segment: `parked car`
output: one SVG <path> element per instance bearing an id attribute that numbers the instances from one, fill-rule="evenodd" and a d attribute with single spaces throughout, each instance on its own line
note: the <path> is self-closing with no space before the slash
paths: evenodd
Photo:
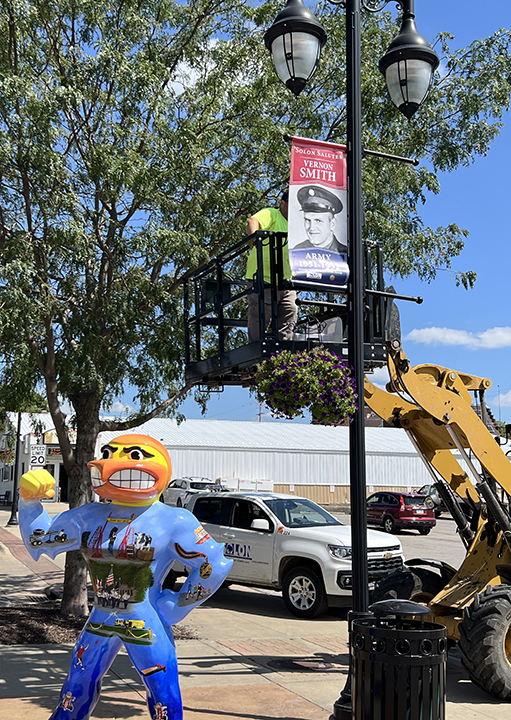
<path id="1" fill-rule="evenodd" d="M 434 484 L 428 484 L 421 487 L 416 493 L 427 496 L 431 500 L 431 504 L 434 509 L 435 515 L 436 518 L 440 517 L 443 512 L 449 512 L 444 502 L 440 496 L 437 489 Z M 460 499 L 458 500 L 461 509 L 467 518 L 470 519 L 473 514 L 473 509 L 468 503 Z"/>
<path id="2" fill-rule="evenodd" d="M 163 494 L 163 500 L 166 504 L 179 507 L 185 507 L 191 496 L 198 493 L 209 492 L 219 492 L 225 489 L 224 487 L 212 480 L 202 477 L 185 477 L 171 482 Z"/>
<path id="3" fill-rule="evenodd" d="M 367 524 L 381 526 L 386 533 L 392 533 L 402 529 L 417 529 L 421 535 L 427 535 L 436 524 L 434 512 L 430 502 L 426 504 L 426 496 L 415 493 L 409 493 L 384 491 L 375 493 L 367 499 Z"/>
<path id="4" fill-rule="evenodd" d="M 349 606 L 351 602 L 352 574 L 351 559 L 351 529 L 314 502 L 306 498 L 276 493 L 261 493 L 224 492 L 193 495 L 187 507 L 196 517 L 208 534 L 218 541 L 225 543 L 225 556 L 233 559 L 233 566 L 227 578 L 228 582 L 257 587 L 265 587 L 281 590 L 285 605 L 292 614 L 301 618 L 315 617 L 325 612 L 329 606 Z M 379 532 L 369 530 L 367 534 L 368 548 L 368 568 L 370 585 L 391 571 L 403 567 L 403 556 L 401 544 L 396 538 L 386 538 Z M 173 578 L 186 573 L 186 567 L 174 565 L 172 569 Z"/>

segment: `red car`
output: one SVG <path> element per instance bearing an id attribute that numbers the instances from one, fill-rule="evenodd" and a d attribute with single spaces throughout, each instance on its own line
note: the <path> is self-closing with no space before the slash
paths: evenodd
<path id="1" fill-rule="evenodd" d="M 426 497 L 417 493 L 409 493 L 388 491 L 374 493 L 367 500 L 367 524 L 381 526 L 388 534 L 403 529 L 417 529 L 421 535 L 427 535 L 436 524 L 434 509 L 426 507 Z"/>

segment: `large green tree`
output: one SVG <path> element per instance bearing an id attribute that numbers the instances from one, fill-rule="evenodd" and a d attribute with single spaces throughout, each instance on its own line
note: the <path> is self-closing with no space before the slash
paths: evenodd
<path id="1" fill-rule="evenodd" d="M 289 148 L 282 136 L 287 133 L 343 142 L 345 131 L 345 66 L 342 12 L 329 6 L 314 9 L 331 36 L 319 72 L 299 98 L 294 99 L 276 79 L 261 37 L 283 5 L 274 1 L 213 0 L 0 0 L 0 322 L 1 382 L 13 390 L 44 389 L 70 480 L 70 506 L 89 501 L 88 461 L 92 458 L 97 434 L 104 429 L 124 430 L 171 406 L 188 391 L 183 379 L 183 343 L 180 281 L 184 273 L 242 237 L 247 216 L 277 195 L 288 174 Z M 450 52 L 447 35 L 438 41 L 444 59 L 427 104 L 409 123 L 390 104 L 376 63 L 399 29 L 389 13 L 363 16 L 364 147 L 420 158 L 418 170 L 372 159 L 364 160 L 364 194 L 367 236 L 383 242 L 388 273 L 404 276 L 414 272 L 429 280 L 461 252 L 466 232 L 453 224 L 444 228 L 426 228 L 420 217 L 420 207 L 428 191 L 439 192 L 437 171 L 453 169 L 487 151 L 509 102 L 511 69 L 508 30 L 500 32 L 461 51 Z M 85 568 L 78 554 L 68 553 L 63 611 L 86 614 Z M 137 389 L 140 414 L 124 422 L 101 421 L 100 408 L 121 395 L 126 384 Z M 62 402 L 70 403 L 75 411 L 76 447 L 71 447 Z M 474 276 L 467 272 L 459 280 L 470 285 Z"/>

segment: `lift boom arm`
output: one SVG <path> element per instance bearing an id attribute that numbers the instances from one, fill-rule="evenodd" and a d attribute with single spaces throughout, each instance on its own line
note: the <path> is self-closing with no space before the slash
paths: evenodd
<path id="1" fill-rule="evenodd" d="M 485 586 L 509 582 L 508 578 L 511 571 L 511 525 L 509 517 L 499 502 L 490 485 L 494 482 L 511 496 L 511 466 L 508 458 L 471 406 L 471 391 L 483 392 L 492 385 L 489 379 L 461 373 L 435 365 L 411 366 L 398 341 L 394 341 L 389 348 L 388 363 L 390 378 L 386 391 L 377 387 L 365 378 L 364 397 L 366 404 L 377 414 L 391 425 L 405 429 L 437 485 L 448 484 L 447 496 L 454 493 L 473 507 L 476 512 L 474 521 L 470 525 L 453 497 L 449 508 L 467 548 L 467 556 L 459 569 L 451 580 L 429 605 L 433 615 L 447 626 L 450 638 L 458 639 L 458 626 L 461 612 Z M 458 450 L 467 468 L 467 472 L 453 454 L 452 450 Z M 481 472 L 476 468 L 467 449 L 480 462 Z"/>
<path id="2" fill-rule="evenodd" d="M 391 392 L 382 391 L 365 378 L 364 398 L 367 405 L 386 421 L 409 432 L 426 460 L 438 471 L 451 488 L 463 499 L 470 498 L 476 503 L 481 499 L 467 474 L 452 455 L 452 449 L 471 450 L 486 471 L 507 493 L 511 495 L 511 466 L 509 460 L 477 414 L 472 410 L 470 391 L 487 389 L 492 386 L 489 379 L 461 373 L 435 365 L 421 365 L 412 367 L 400 347 L 390 349 L 388 361 L 391 381 L 387 387 Z M 402 397 L 399 393 L 406 393 L 413 402 Z M 481 478 L 477 477 L 475 482 L 480 482 Z"/>

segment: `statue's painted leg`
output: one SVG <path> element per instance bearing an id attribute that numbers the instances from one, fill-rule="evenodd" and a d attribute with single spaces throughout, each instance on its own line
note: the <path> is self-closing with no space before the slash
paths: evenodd
<path id="1" fill-rule="evenodd" d="M 160 623 L 158 628 L 152 620 L 152 626 L 155 630 L 155 637 L 152 645 L 138 645 L 130 643 L 124 643 L 131 660 L 141 676 L 147 691 L 147 701 L 151 720 L 182 720 L 183 714 L 175 647 L 172 637 Z"/>
<path id="2" fill-rule="evenodd" d="M 99 698 L 103 676 L 109 669 L 122 645 L 122 641 L 117 637 L 100 637 L 83 629 L 73 651 L 70 670 L 62 688 L 58 706 L 48 720 L 88 720 Z"/>

